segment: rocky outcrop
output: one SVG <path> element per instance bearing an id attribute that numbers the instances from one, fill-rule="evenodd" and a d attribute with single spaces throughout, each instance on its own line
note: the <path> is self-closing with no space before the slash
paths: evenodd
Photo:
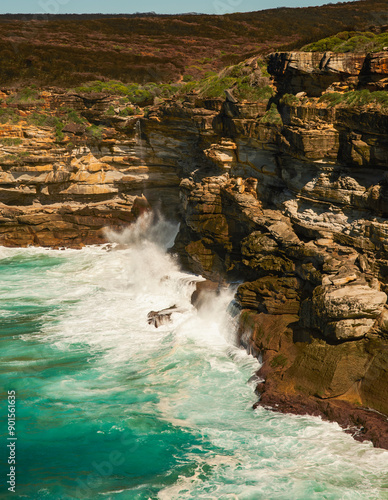
<path id="1" fill-rule="evenodd" d="M 186 267 L 215 281 L 245 281 L 238 288 L 236 297 L 241 309 L 239 341 L 251 352 L 262 357 L 264 364 L 258 375 L 266 381 L 259 386 L 260 403 L 280 410 L 323 415 L 355 430 L 358 439 L 371 439 L 378 446 L 387 446 L 388 426 L 387 388 L 386 377 L 388 365 L 387 292 L 388 247 L 387 243 L 386 170 L 388 147 L 385 136 L 387 117 L 384 111 L 368 108 L 332 108 L 314 98 L 301 97 L 278 106 L 283 124 L 267 123 L 265 109 L 254 103 L 231 103 L 229 99 L 217 109 L 186 108 L 185 104 L 170 103 L 154 112 L 160 123 L 179 123 L 189 131 L 188 121 L 195 125 L 190 156 L 180 158 L 182 180 L 180 184 L 183 223 L 174 248 Z M 339 58 L 326 62 L 325 70 L 334 75 L 334 66 L 348 75 L 354 63 Z M 302 85 L 308 73 L 296 66 L 295 71 Z M 145 135 L 151 124 L 145 123 Z"/>
<path id="2" fill-rule="evenodd" d="M 25 246 L 30 245 L 79 247 L 86 244 L 101 243 L 105 241 L 104 228 L 119 230 L 132 222 L 141 213 L 136 208 L 132 209 L 134 201 L 143 194 L 154 207 L 160 207 L 169 217 L 176 218 L 179 202 L 178 188 L 179 181 L 174 160 L 165 155 L 160 147 L 156 156 L 151 153 L 146 157 L 146 150 L 141 130 L 141 116 L 124 118 L 118 115 L 106 116 L 106 110 L 116 104 L 114 100 L 91 95 L 84 99 L 79 96 L 45 92 L 45 106 L 40 103 L 30 105 L 28 111 L 19 109 L 27 106 L 19 104 L 12 108 L 14 123 L 0 124 L 0 244 L 8 246 Z M 71 109 L 83 117 L 84 124 L 68 123 L 56 136 L 54 127 L 31 124 L 31 121 L 40 122 L 60 121 L 56 117 L 58 109 Z"/>
<path id="3" fill-rule="evenodd" d="M 277 89 L 280 94 L 288 93 L 295 94 L 302 92 L 309 97 L 316 97 L 329 88 L 341 90 L 347 90 L 357 88 L 367 88 L 371 90 L 386 90 L 388 86 L 388 52 L 382 52 L 366 54 L 349 52 L 345 53 L 323 52 L 283 52 L 273 53 L 268 56 L 268 71 L 275 76 Z"/>
<path id="4" fill-rule="evenodd" d="M 150 311 L 147 316 L 148 324 L 155 326 L 156 329 L 163 325 L 171 322 L 171 317 L 173 313 L 181 313 L 185 311 L 175 305 L 170 307 L 159 311 Z"/>
<path id="5" fill-rule="evenodd" d="M 239 342 L 264 361 L 258 376 L 265 380 L 259 385 L 260 403 L 281 410 L 323 415 L 346 426 L 356 426 L 358 439 L 371 439 L 376 445 L 387 446 L 388 294 L 388 232 L 387 213 L 388 113 L 375 107 L 332 106 L 314 96 L 341 87 L 336 82 L 349 89 L 357 85 L 384 84 L 385 64 L 383 55 L 362 56 L 279 53 L 268 58 L 278 94 L 272 99 L 275 109 L 266 102 L 250 102 L 233 99 L 204 99 L 194 93 L 181 100 L 168 100 L 149 108 L 147 118 L 105 117 L 107 103 L 99 101 L 87 107 L 75 96 L 59 97 L 73 100 L 88 120 L 104 120 L 105 128 L 101 138 L 89 138 L 77 128 L 64 130 L 65 137 L 59 143 L 41 127 L 35 130 L 21 123 L 5 127 L 3 137 L 20 139 L 19 146 L 3 145 L 0 160 L 3 183 L 0 234 L 2 244 L 79 245 L 100 240 L 104 224 L 117 228 L 131 222 L 142 206 L 133 201 L 143 193 L 152 206 L 160 205 L 163 212 L 173 216 L 180 206 L 181 227 L 173 249 L 185 267 L 215 282 L 214 288 L 226 282 L 238 283 L 235 302 L 240 306 Z M 290 99 L 280 99 L 283 92 L 296 93 L 305 92 Z M 28 154 L 16 159 L 21 143 Z"/>

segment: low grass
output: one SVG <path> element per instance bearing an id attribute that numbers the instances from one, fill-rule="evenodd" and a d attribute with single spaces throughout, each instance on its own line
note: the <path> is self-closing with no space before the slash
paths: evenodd
<path id="1" fill-rule="evenodd" d="M 35 88 L 32 84 L 30 87 L 26 87 L 20 90 L 16 93 L 6 99 L 7 104 L 18 103 L 29 103 L 44 102 L 44 100 L 40 99 L 40 91 Z"/>
<path id="2" fill-rule="evenodd" d="M 125 84 L 119 81 L 112 81 L 106 82 L 99 80 L 89 82 L 72 90 L 79 93 L 103 93 L 117 96 L 121 96 L 120 104 L 128 103 L 142 107 L 153 105 L 154 98 L 166 99 L 174 97 L 178 98 L 191 91 L 195 91 L 203 98 L 219 98 L 225 96 L 225 90 L 232 89 L 234 96 L 241 100 L 259 101 L 268 100 L 273 94 L 272 88 L 268 85 L 262 85 L 252 81 L 252 70 L 244 66 L 244 63 L 229 67 L 218 73 L 211 71 L 207 72 L 201 80 L 195 80 L 189 75 L 183 76 L 183 83 L 170 84 L 162 83 L 148 83 L 143 85 L 135 83 Z M 269 76 L 266 70 L 265 62 L 261 61 L 261 73 L 264 78 Z"/>
<path id="3" fill-rule="evenodd" d="M 269 76 L 266 70 L 265 60 L 259 61 L 261 74 L 264 78 L 260 81 L 256 81 L 252 68 L 246 66 L 244 62 L 226 68 L 218 74 L 214 73 L 207 73 L 202 80 L 194 82 L 190 82 L 190 89 L 198 92 L 200 96 L 209 98 L 220 97 L 225 97 L 225 90 L 230 89 L 235 97 L 240 100 L 257 101 L 266 101 L 273 95 L 273 91 L 271 87 L 265 83 L 265 78 Z"/>
<path id="4" fill-rule="evenodd" d="M 103 129 L 104 131 L 104 126 L 100 125 L 94 125 L 95 124 L 92 125 L 86 129 L 87 132 L 93 139 L 100 140 L 102 139 Z"/>
<path id="5" fill-rule="evenodd" d="M 279 103 L 282 104 L 290 106 L 299 104 L 300 102 L 298 98 L 295 95 L 286 93 L 281 98 Z"/>
<path id="6" fill-rule="evenodd" d="M 179 89 L 179 85 L 149 83 L 144 85 L 135 83 L 125 84 L 118 81 L 113 81 L 105 82 L 97 80 L 75 88 L 74 91 L 80 93 L 103 93 L 118 96 L 123 96 L 127 103 L 135 104 L 140 106 L 144 106 L 152 104 L 154 97 L 158 97 L 167 98 L 173 96 Z"/>
<path id="7" fill-rule="evenodd" d="M 358 91 L 352 91 L 344 93 L 334 92 L 324 94 L 319 98 L 319 102 L 327 103 L 331 107 L 341 105 L 353 107 L 358 106 L 364 106 L 372 104 L 377 107 L 388 108 L 388 91 L 378 91 L 370 92 L 368 89 Z"/>
<path id="8" fill-rule="evenodd" d="M 35 112 L 25 118 L 29 125 L 33 125 L 39 127 L 48 127 L 53 129 L 56 137 L 57 142 L 61 142 L 65 137 L 62 131 L 66 124 L 72 123 L 83 124 L 87 123 L 86 119 L 81 116 L 74 110 L 70 108 L 59 108 L 57 115 L 50 115 L 43 112 Z"/>
<path id="9" fill-rule="evenodd" d="M 3 124 L 9 123 L 11 124 L 15 124 L 19 122 L 21 118 L 20 117 L 20 116 L 14 109 L 10 108 L 0 108 L 0 123 Z"/>

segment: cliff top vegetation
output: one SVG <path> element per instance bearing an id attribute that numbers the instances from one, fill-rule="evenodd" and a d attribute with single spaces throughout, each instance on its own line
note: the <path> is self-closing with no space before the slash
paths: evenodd
<path id="1" fill-rule="evenodd" d="M 125 84 L 118 81 L 112 81 L 104 82 L 100 80 L 88 82 L 81 86 L 75 88 L 73 92 L 84 93 L 101 93 L 122 96 L 124 102 L 144 106 L 154 103 L 154 98 L 166 99 L 173 97 L 179 98 L 191 92 L 196 92 L 200 98 L 212 98 L 225 97 L 225 90 L 232 89 L 235 98 L 255 101 L 260 100 L 268 100 L 272 95 L 272 89 L 269 85 L 269 78 L 264 60 L 259 58 L 254 58 L 251 64 L 244 62 L 227 67 L 220 72 L 209 71 L 201 78 L 196 80 L 190 75 L 184 75 L 182 81 L 174 84 L 154 83 L 139 84 L 135 83 Z"/>
<path id="2" fill-rule="evenodd" d="M 20 87 L 29 85 L 71 87 L 98 80 L 105 82 L 115 80 L 125 83 L 174 83 L 186 76 L 200 81 L 209 71 L 217 72 L 227 65 L 235 64 L 256 54 L 264 54 L 276 50 L 290 50 L 342 31 L 369 30 L 371 26 L 382 26 L 388 23 L 388 13 L 385 0 L 362 0 L 307 8 L 279 8 L 256 12 L 219 15 L 196 15 L 158 16 L 154 14 L 111 16 L 48 16 L 0 16 L 0 49 L 2 56 L 0 66 L 0 85 Z"/>
<path id="3" fill-rule="evenodd" d="M 333 36 L 325 38 L 305 46 L 300 50 L 311 52 L 321 52 L 330 51 L 338 53 L 349 52 L 359 52 L 363 53 L 370 52 L 377 52 L 381 51 L 388 46 L 388 29 L 380 33 L 374 33 L 370 31 L 363 32 L 357 31 L 347 31 L 341 32 Z"/>

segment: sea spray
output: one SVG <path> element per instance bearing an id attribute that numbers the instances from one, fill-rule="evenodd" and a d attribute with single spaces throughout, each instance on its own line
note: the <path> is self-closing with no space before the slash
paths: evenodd
<path id="1" fill-rule="evenodd" d="M 164 251 L 173 245 L 176 236 L 179 229 L 179 224 L 168 221 L 158 212 L 146 212 L 133 224 L 125 229 L 121 232 L 117 232 L 110 229 L 105 229 L 105 234 L 108 240 L 119 245 L 131 246 L 141 251 L 140 246 L 145 242 L 151 242 L 155 244 L 159 252 L 161 251 L 164 256 Z"/>
<path id="2" fill-rule="evenodd" d="M 75 499 L 217 499 L 224 498 L 253 499 L 387 499 L 388 452 L 372 448 L 370 443 L 357 443 L 337 426 L 316 418 L 282 415 L 262 408 L 251 410 L 255 400 L 254 383 L 246 383 L 258 367 L 258 361 L 235 344 L 235 323 L 226 311 L 234 290 L 225 290 L 208 301 L 198 312 L 189 301 L 198 277 L 181 272 L 173 256 L 165 252 L 177 228 L 160 219 L 145 218 L 139 221 L 122 235 L 112 235 L 113 244 L 63 251 L 34 248 L 0 250 L 1 345 L 3 358 L 0 385 L 3 390 L 15 390 L 17 395 L 18 469 L 15 498 Z M 159 310 L 177 304 L 185 311 L 172 314 L 170 323 L 157 328 L 148 324 L 147 315 L 150 310 Z"/>

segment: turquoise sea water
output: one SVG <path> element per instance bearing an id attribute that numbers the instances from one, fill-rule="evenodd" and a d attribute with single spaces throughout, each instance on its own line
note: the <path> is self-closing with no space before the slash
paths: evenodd
<path id="1" fill-rule="evenodd" d="M 153 228 L 143 221 L 121 236 L 114 236 L 116 246 L 90 247 L 82 250 L 12 249 L 0 248 L 0 337 L 1 355 L 0 380 L 1 402 L 0 498 L 141 500 L 200 499 L 284 500 L 337 499 L 388 499 L 388 452 L 373 448 L 370 443 L 357 443 L 337 426 L 316 418 L 282 415 L 263 409 L 251 410 L 255 400 L 254 383 L 247 382 L 258 367 L 258 362 L 234 344 L 234 321 L 226 312 L 233 293 L 226 292 L 197 312 L 189 302 L 196 278 L 182 273 L 165 250 L 176 229 L 163 221 Z M 7 491 L 7 447 L 6 394 L 15 389 L 17 399 L 16 494 Z M 184 312 L 172 314 L 173 323 L 156 329 L 147 323 L 147 312 L 175 305 L 180 305 Z"/>

